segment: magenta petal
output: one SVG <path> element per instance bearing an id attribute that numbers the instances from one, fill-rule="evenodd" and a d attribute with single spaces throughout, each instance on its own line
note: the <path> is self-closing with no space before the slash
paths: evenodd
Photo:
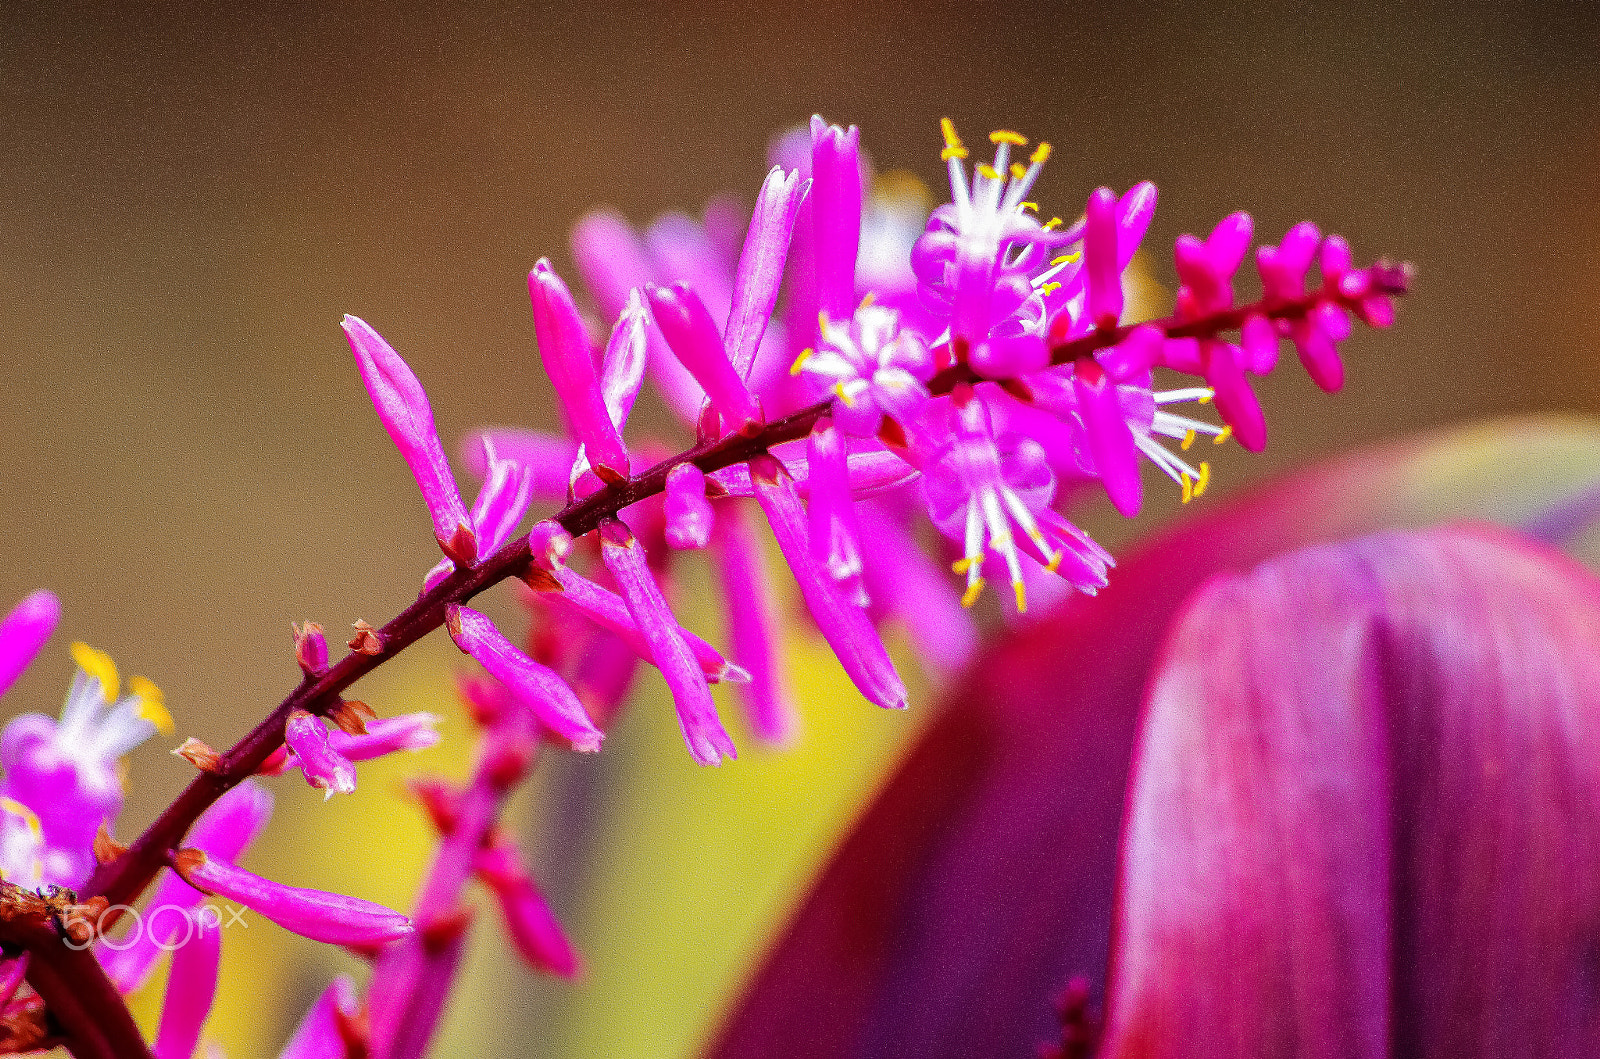
<path id="1" fill-rule="evenodd" d="M 825 420 L 809 435 L 807 464 L 810 471 L 810 486 L 808 506 L 810 544 L 813 556 L 851 601 L 863 607 L 868 601 L 861 579 L 862 563 L 843 436 L 830 420 Z"/>
<path id="2" fill-rule="evenodd" d="M 781 283 L 792 230 L 807 188 L 796 173 L 773 168 L 763 183 L 744 243 L 735 280 L 732 305 L 724 332 L 729 360 L 738 376 L 747 377 L 771 319 Z"/>
<path id="3" fill-rule="evenodd" d="M 489 465 L 488 452 L 493 451 L 500 459 L 518 463 L 530 476 L 530 486 L 534 496 L 553 501 L 565 500 L 569 482 L 569 469 L 576 458 L 577 444 L 568 438 L 540 432 L 510 428 L 496 428 L 469 433 L 462 440 L 459 450 L 463 461 L 471 472 L 481 478 L 488 474 Z"/>
<path id="4" fill-rule="evenodd" d="M 480 551 L 485 555 L 499 549 L 509 538 L 526 513 L 532 501 L 534 476 L 531 469 L 515 461 L 490 458 L 486 476 L 472 510 L 472 524 L 477 535 Z"/>
<path id="5" fill-rule="evenodd" d="M 850 678 L 869 701 L 886 708 L 904 708 L 907 703 L 906 688 L 865 612 L 850 602 L 812 556 L 806 529 L 806 518 L 792 480 L 772 456 L 761 456 L 749 463 L 758 500 L 772 528 L 781 551 L 795 577 L 811 615 Z"/>
<path id="6" fill-rule="evenodd" d="M 519 954 L 532 969 L 567 978 L 576 977 L 579 968 L 577 956 L 554 914 L 523 865 L 514 846 L 503 840 L 481 850 L 474 860 L 474 871 L 494 893 L 509 935 Z"/>
<path id="7" fill-rule="evenodd" d="M 1224 422 L 1232 428 L 1241 445 L 1251 452 L 1262 452 L 1267 442 L 1267 429 L 1263 410 L 1244 374 L 1234 347 L 1226 343 L 1208 340 L 1202 343 L 1206 381 L 1212 387 L 1217 410 Z"/>
<path id="8" fill-rule="evenodd" d="M 294 754 L 308 784 L 317 789 L 324 790 L 326 798 L 335 793 L 349 794 L 356 790 L 356 777 L 354 765 L 330 745 L 328 731 L 322 720 L 302 710 L 294 710 L 285 725 L 285 742 Z"/>
<path id="9" fill-rule="evenodd" d="M 580 440 L 595 470 L 608 480 L 627 477 L 629 462 L 625 446 L 605 402 L 597 377 L 589 337 L 566 286 L 545 258 L 540 260 L 529 274 L 528 283 L 540 356 L 574 436 Z"/>
<path id="10" fill-rule="evenodd" d="M 408 365 L 380 335 L 361 319 L 347 315 L 341 323 L 360 373 L 380 419 L 417 482 L 433 522 L 437 539 L 448 557 L 460 563 L 471 564 L 478 556 L 471 523 L 443 450 L 425 392 Z"/>
<path id="11" fill-rule="evenodd" d="M 1276 365 L 1279 345 L 1279 337 L 1272 320 L 1265 316 L 1257 314 L 1246 318 L 1241 328 L 1241 347 L 1244 351 L 1246 366 L 1252 374 L 1263 375 L 1270 373 Z"/>
<path id="12" fill-rule="evenodd" d="M 762 420 L 759 406 L 729 359 L 716 325 L 705 305 L 691 287 L 681 283 L 666 287 L 649 287 L 648 296 L 653 316 L 678 360 L 704 389 L 712 407 L 726 419 L 731 430 L 743 429 Z"/>
<path id="13" fill-rule="evenodd" d="M 188 930 L 175 948 L 156 1038 L 152 1052 L 156 1059 L 191 1059 L 198 1045 L 203 1025 L 210 1011 L 217 987 L 220 962 L 220 914 L 207 914 L 203 911 L 188 917 Z"/>
<path id="14" fill-rule="evenodd" d="M 1106 1056 L 1420 1056 L 1593 1055 L 1600 1049 L 1600 1027 L 1593 1010 L 1593 926 L 1600 914 L 1600 848 L 1589 840 L 1600 820 L 1600 584 L 1567 560 L 1495 530 L 1449 530 L 1385 536 L 1289 555 L 1243 577 L 1214 582 L 1193 600 L 1176 626 L 1152 685 L 1134 770 Z"/>
<path id="15" fill-rule="evenodd" d="M 562 591 L 548 591 L 541 597 L 549 606 L 589 620 L 617 635 L 642 659 L 653 660 L 649 645 L 623 600 L 614 593 L 568 568 L 562 568 L 554 573 Z M 739 682 L 749 677 L 741 668 L 725 659 L 716 649 L 685 629 L 681 632 L 695 656 L 708 682 Z"/>
<path id="16" fill-rule="evenodd" d="M 601 526 L 602 560 L 615 579 L 632 618 L 645 639 L 652 658 L 670 687 L 684 739 L 694 759 L 702 765 L 719 765 L 723 756 L 732 759 L 738 755 L 719 719 L 702 669 L 685 639 L 650 568 L 643 548 L 622 523 L 611 519 Z"/>
<path id="17" fill-rule="evenodd" d="M 1123 294 L 1118 256 L 1117 197 L 1109 188 L 1100 187 L 1091 194 L 1086 209 L 1086 225 L 1083 250 L 1088 286 L 1088 311 L 1091 320 L 1096 327 L 1109 328 L 1117 326 L 1123 309 Z"/>
<path id="18" fill-rule="evenodd" d="M 245 905 L 285 929 L 323 943 L 350 946 L 374 946 L 401 938 L 414 932 L 410 920 L 396 911 L 355 897 L 287 886 L 258 876 L 221 859 L 190 848 L 174 855 L 174 866 L 191 886 Z"/>
<path id="19" fill-rule="evenodd" d="M 631 292 L 612 332 L 602 363 L 600 382 L 603 400 L 612 421 L 618 431 L 622 430 L 643 383 L 648 360 L 650 319 L 643 295 L 638 288 Z"/>
<path id="20" fill-rule="evenodd" d="M 59 620 L 60 604 L 56 596 L 47 590 L 38 590 L 26 597 L 16 605 L 0 624 L 0 696 L 4 693 L 33 660 L 49 638 Z"/>
<path id="21" fill-rule="evenodd" d="M 702 549 L 709 543 L 714 521 L 713 511 L 706 495 L 706 475 L 692 463 L 685 462 L 674 467 L 667 475 L 665 494 L 666 536 L 672 547 L 680 549 Z"/>
<path id="22" fill-rule="evenodd" d="M 337 730 L 328 731 L 331 747 L 350 761 L 370 760 L 400 751 L 417 751 L 437 745 L 440 737 L 437 727 L 439 717 L 426 711 L 368 720 L 366 734 L 353 735 Z"/>
<path id="23" fill-rule="evenodd" d="M 1117 395 L 1117 387 L 1106 375 L 1092 383 L 1079 372 L 1073 379 L 1079 413 L 1084 423 L 1090 458 L 1113 505 L 1125 517 L 1135 517 L 1142 505 L 1142 485 L 1139 474 L 1139 455 L 1134 436 L 1123 415 Z"/>
<path id="24" fill-rule="evenodd" d="M 836 320 L 848 319 L 856 308 L 855 276 L 862 218 L 862 188 L 859 155 L 859 131 L 854 125 L 845 130 L 814 115 L 811 121 L 812 155 L 812 213 L 815 280 L 819 310 Z"/>
<path id="25" fill-rule="evenodd" d="M 348 1053 L 341 1027 L 341 1021 L 355 1018 L 359 1012 L 359 1001 L 352 981 L 349 977 L 342 975 L 335 978 L 313 1004 L 277 1059 L 348 1059 Z"/>
<path id="26" fill-rule="evenodd" d="M 753 528 L 740 504 L 724 505 L 714 536 L 716 559 L 714 566 L 724 610 L 727 641 L 732 657 L 749 672 L 749 681 L 736 686 L 736 695 L 744 710 L 747 721 L 758 738 L 775 745 L 789 742 L 799 730 L 799 713 L 785 672 L 781 640 L 783 626 L 774 587 Z"/>
<path id="27" fill-rule="evenodd" d="M 579 273 L 607 321 L 617 318 L 623 311 L 632 290 L 656 278 L 653 266 L 639 236 L 623 217 L 607 211 L 595 211 L 584 216 L 573 226 L 570 242 Z"/>
<path id="28" fill-rule="evenodd" d="M 553 671 L 530 658 L 506 638 L 487 617 L 468 607 L 452 604 L 447 609 L 446 624 L 459 648 L 469 654 L 491 675 L 507 687 L 548 728 L 571 743 L 575 749 L 586 752 L 599 751 L 603 735 L 593 724 L 571 688 Z"/>

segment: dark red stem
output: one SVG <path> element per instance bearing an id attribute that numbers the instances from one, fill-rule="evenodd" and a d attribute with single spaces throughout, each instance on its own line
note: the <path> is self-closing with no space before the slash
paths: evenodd
<path id="1" fill-rule="evenodd" d="M 69 945 L 49 922 L 19 923 L 14 920 L 6 924 L 7 942 L 22 945 L 30 954 L 26 979 L 43 1001 L 54 1029 L 59 1028 L 62 1043 L 77 1059 L 151 1059 L 151 1053 L 120 994 L 88 946 Z"/>

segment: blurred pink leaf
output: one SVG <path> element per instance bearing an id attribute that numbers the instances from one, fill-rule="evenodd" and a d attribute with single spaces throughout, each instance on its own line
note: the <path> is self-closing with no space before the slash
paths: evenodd
<path id="1" fill-rule="evenodd" d="M 1600 430 L 1573 421 L 1521 420 L 1459 430 L 1369 450 L 1307 471 L 1216 507 L 1121 560 L 1108 588 L 1095 599 L 1077 598 L 991 647 L 954 687 L 940 714 L 834 857 L 708 1052 L 720 1059 L 857 1055 L 1028 1055 L 1057 1032 L 1049 1001 L 1074 975 L 1104 982 L 1122 821 L 1139 708 L 1157 650 L 1179 605 L 1200 583 L 1220 572 L 1242 572 L 1286 550 L 1379 530 L 1471 515 L 1519 523 L 1538 519 L 1600 482 Z"/>
<path id="2" fill-rule="evenodd" d="M 1152 681 L 1130 787 L 1106 1057 L 1417 1057 L 1592 1056 L 1600 1052 L 1600 634 L 1600 581 L 1570 560 L 1499 530 L 1460 529 L 1386 535 L 1288 554 L 1244 576 L 1213 580 L 1184 608 Z"/>

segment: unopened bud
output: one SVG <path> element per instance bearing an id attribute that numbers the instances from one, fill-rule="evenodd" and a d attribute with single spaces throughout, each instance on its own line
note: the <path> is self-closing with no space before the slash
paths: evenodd
<path id="1" fill-rule="evenodd" d="M 183 758 L 202 771 L 214 774 L 221 771 L 221 755 L 207 744 L 190 736 L 184 743 L 170 753 Z"/>
<path id="2" fill-rule="evenodd" d="M 308 621 L 301 625 L 291 625 L 293 632 L 297 662 L 308 677 L 318 677 L 328 670 L 328 650 L 323 628 L 320 624 Z"/>

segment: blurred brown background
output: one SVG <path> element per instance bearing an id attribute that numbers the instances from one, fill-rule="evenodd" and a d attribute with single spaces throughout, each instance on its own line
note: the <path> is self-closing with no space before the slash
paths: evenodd
<path id="1" fill-rule="evenodd" d="M 7 530 L 0 538 L 0 600 L 48 584 L 65 602 L 64 638 L 85 638 L 164 686 L 183 733 L 226 745 L 293 683 L 289 620 L 382 621 L 405 603 L 436 554 L 415 492 L 366 403 L 336 322 L 347 311 L 371 320 L 418 369 L 447 438 L 483 422 L 545 423 L 551 396 L 537 369 L 523 276 L 540 254 L 568 267 L 565 230 L 586 207 L 608 202 L 641 223 L 665 208 L 696 209 L 713 191 L 757 188 L 768 135 L 813 113 L 856 124 L 879 165 L 909 168 L 939 188 L 937 118 L 949 114 L 971 138 L 1004 125 L 1058 145 L 1037 197 L 1065 215 L 1094 184 L 1156 179 L 1163 193 L 1148 247 L 1248 207 L 1268 238 L 1307 216 L 1349 236 L 1359 256 L 1404 255 L 1422 270 L 1396 333 L 1351 341 L 1347 393 L 1325 399 L 1293 368 L 1265 387 L 1274 440 L 1264 458 L 1219 460 L 1219 489 L 1361 441 L 1496 412 L 1599 409 L 1600 233 L 1600 22 L 1586 4 L 922 4 L 823 1 L 799 5 L 394 5 L 157 9 L 145 5 L 13 4 L 0 11 L 0 475 Z M 185 765 L 144 750 L 123 831 L 131 831 L 186 778 Z M 59 650 L 9 695 L 4 712 L 55 707 L 67 670 Z M 432 644 L 406 677 L 440 689 L 452 651 Z M 528 1054 L 527 1037 L 483 1052 Z"/>

